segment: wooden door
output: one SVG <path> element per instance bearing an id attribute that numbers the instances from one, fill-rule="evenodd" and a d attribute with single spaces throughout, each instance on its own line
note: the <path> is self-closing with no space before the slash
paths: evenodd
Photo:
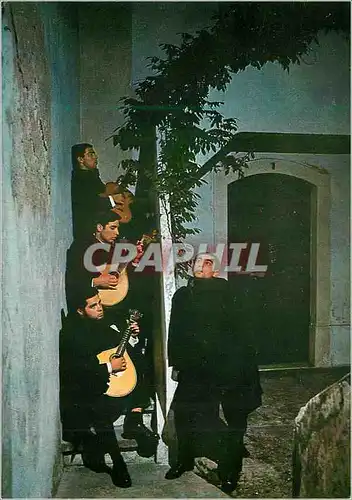
<path id="1" fill-rule="evenodd" d="M 249 243 L 261 243 L 257 263 L 269 266 L 264 278 L 242 274 L 229 273 L 229 281 L 235 294 L 239 311 L 238 317 L 242 332 L 252 338 L 258 352 L 259 364 L 303 363 L 308 362 L 309 352 L 310 296 L 310 265 L 311 185 L 305 181 L 290 176 L 279 174 L 259 174 L 242 179 L 229 185 L 228 190 L 228 243 L 244 242 Z M 240 263 L 244 263 L 246 251 L 244 251 Z"/>

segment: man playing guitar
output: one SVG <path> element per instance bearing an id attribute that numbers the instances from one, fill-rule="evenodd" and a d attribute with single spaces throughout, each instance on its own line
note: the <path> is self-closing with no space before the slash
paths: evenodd
<path id="1" fill-rule="evenodd" d="M 92 144 L 86 143 L 81 143 L 73 145 L 71 150 L 72 160 L 72 169 L 71 188 L 72 210 L 73 234 L 75 239 L 83 238 L 87 229 L 87 225 L 97 208 L 99 201 L 99 194 L 105 190 L 105 185 L 101 179 L 98 168 L 98 156 Z"/>
<path id="2" fill-rule="evenodd" d="M 120 278 L 114 274 L 87 271 L 84 265 L 84 255 L 87 249 L 94 243 L 105 243 L 110 251 L 98 250 L 93 255 L 94 266 L 110 264 L 114 249 L 114 244 L 119 236 L 119 221 L 115 219 L 116 215 L 109 208 L 108 200 L 101 200 L 104 209 L 96 214 L 94 223 L 91 228 L 96 232 L 84 240 L 75 240 L 68 251 L 67 255 L 66 278 L 66 293 L 68 309 L 72 314 L 76 309 L 76 287 L 79 282 L 85 289 L 95 287 L 101 290 L 112 290 L 119 285 Z M 152 456 L 155 452 L 159 436 L 150 430 L 143 424 L 143 409 L 149 406 L 150 400 L 147 391 L 140 389 L 138 403 L 125 417 L 123 438 L 136 439 L 138 446 L 137 453 L 144 457 Z M 131 356 L 136 367 L 139 386 L 143 389 L 144 375 L 146 365 L 144 353 L 145 341 L 143 327 L 141 335 L 133 348 Z M 125 300 L 113 306 L 106 308 L 105 316 L 114 319 L 116 314 L 128 316 L 128 311 L 133 305 L 131 299 L 128 295 Z M 134 268 L 131 264 L 128 272 L 133 272 Z"/>
<path id="3" fill-rule="evenodd" d="M 98 354 L 107 349 L 115 348 L 126 327 L 126 315 L 116 312 L 113 325 L 106 321 L 104 310 L 97 292 L 93 287 L 84 287 L 80 283 L 75 285 L 75 299 L 71 304 L 72 308 L 64 322 L 60 337 L 60 408 L 64 439 L 73 442 L 77 448 L 80 444 L 83 448 L 82 457 L 85 466 L 96 472 L 106 472 L 110 474 L 113 482 L 116 486 L 125 488 L 131 486 L 131 479 L 119 449 L 113 426 L 113 422 L 125 411 L 135 407 L 137 403 L 141 399 L 138 381 L 134 390 L 124 397 L 110 397 L 106 394 L 109 378 L 126 370 L 127 364 L 125 357 L 112 357 L 108 363 L 99 363 Z M 128 325 L 132 345 L 139 334 L 139 325 L 132 319 Z M 112 471 L 105 463 L 104 457 L 106 453 L 110 454 L 113 464 Z M 132 346 L 128 345 L 127 350 L 133 350 Z"/>

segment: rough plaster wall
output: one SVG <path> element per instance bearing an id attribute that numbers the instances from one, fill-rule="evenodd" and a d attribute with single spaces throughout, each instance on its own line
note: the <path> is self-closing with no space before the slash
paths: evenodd
<path id="1" fill-rule="evenodd" d="M 69 212 L 66 207 L 70 205 L 70 151 L 60 157 L 57 153 L 59 147 L 64 148 L 62 130 L 73 131 L 76 123 L 78 137 L 78 112 L 67 117 L 66 126 L 58 127 L 53 117 L 61 116 L 53 94 L 52 62 L 46 50 L 48 25 L 43 26 L 41 12 L 46 7 L 28 3 L 14 3 L 5 7 L 3 21 L 3 99 L 4 113 L 3 136 L 3 231 L 6 236 L 3 241 L 3 343 L 3 445 L 2 496 L 20 498 L 51 497 L 53 485 L 60 471 L 60 428 L 58 408 L 58 334 L 60 326 L 60 310 L 63 306 L 63 275 L 65 251 L 71 234 Z M 57 33 L 63 29 L 61 18 L 56 18 L 57 26 L 50 26 Z M 66 67 L 66 84 L 70 74 L 70 69 Z"/>
<path id="2" fill-rule="evenodd" d="M 36 9 L 21 3 L 18 7 L 13 9 L 13 29 L 15 56 L 15 68 L 17 84 L 21 90 L 15 104 L 17 109 L 13 109 L 11 117 L 7 115 L 8 120 L 12 118 L 13 136 L 13 147 L 16 152 L 12 159 L 12 190 L 20 210 L 26 205 L 30 206 L 39 213 L 47 213 L 50 196 L 50 171 L 47 167 L 50 156 L 48 138 L 51 132 L 50 115 L 50 87 L 48 67 L 46 59 L 41 56 L 43 41 L 43 32 L 40 25 L 37 21 Z M 33 170 L 33 161 L 37 167 Z M 38 190 L 42 195 L 38 197 Z"/>
<path id="3" fill-rule="evenodd" d="M 238 118 L 239 131 L 267 132 L 348 134 L 350 129 L 350 75 L 349 71 L 350 53 L 349 43 L 338 34 L 319 35 L 319 45 L 312 44 L 309 54 L 303 57 L 301 65 L 292 65 L 289 72 L 284 71 L 277 63 L 268 63 L 260 70 L 250 67 L 234 76 L 225 92 L 212 91 L 209 98 L 225 102 L 221 110 L 226 116 Z M 216 8 L 216 2 L 159 2 L 149 3 L 135 3 L 133 10 L 133 84 L 152 73 L 148 65 L 147 57 L 162 56 L 161 43 L 179 43 L 183 32 L 192 32 L 212 24 L 211 16 Z"/>
<path id="4" fill-rule="evenodd" d="M 329 166 L 332 181 L 331 186 L 331 303 L 331 365 L 346 364 L 350 364 L 350 288 L 351 284 L 350 267 L 350 257 L 351 253 L 350 240 L 350 198 L 351 194 L 350 183 L 350 156 L 335 158 L 334 164 Z"/>
<path id="5" fill-rule="evenodd" d="M 221 110 L 226 116 L 238 118 L 239 131 L 267 132 L 348 134 L 350 129 L 350 104 L 349 43 L 336 34 L 319 36 L 320 45 L 313 45 L 311 51 L 304 59 L 301 65 L 292 66 L 289 73 L 282 70 L 278 64 L 268 63 L 259 71 L 251 67 L 234 76 L 225 93 L 212 91 L 209 98 L 225 102 Z M 192 32 L 211 24 L 211 15 L 216 8 L 216 4 L 212 2 L 202 3 L 201 7 L 195 3 L 156 2 L 158 3 L 136 3 L 133 8 L 133 29 L 132 78 L 134 84 L 152 72 L 147 66 L 147 57 L 162 56 L 161 43 L 179 43 L 181 32 Z M 214 201 L 212 197 L 213 187 L 212 175 L 208 175 L 208 183 L 196 191 L 203 197 L 196 214 L 196 224 L 202 231 L 194 241 L 214 243 L 212 216 L 210 216 Z M 199 156 L 197 159 L 201 165 L 207 158 Z"/>
<path id="6" fill-rule="evenodd" d="M 288 154 L 280 156 L 286 159 L 292 159 L 298 163 L 312 165 L 324 169 L 330 176 L 331 197 L 330 218 L 330 301 L 330 357 L 329 362 L 330 366 L 346 365 L 350 364 L 350 155 L 328 155 Z"/>
<path id="7" fill-rule="evenodd" d="M 331 183 L 330 233 L 331 237 L 331 267 L 330 271 L 331 281 L 331 292 L 330 323 L 331 327 L 330 344 L 330 362 L 332 366 L 350 364 L 350 191 L 350 155 L 299 155 L 300 160 L 322 167 L 330 174 Z"/>
<path id="8" fill-rule="evenodd" d="M 292 65 L 288 74 L 276 63 L 268 63 L 259 71 L 253 68 L 248 68 L 243 72 L 235 75 L 225 94 L 218 92 L 213 92 L 210 96 L 216 100 L 224 100 L 224 115 L 238 118 L 239 131 L 302 133 L 348 134 L 350 129 L 349 111 L 350 107 L 349 43 L 337 34 L 331 33 L 327 35 L 319 35 L 319 45 L 312 44 L 309 54 L 303 57 L 301 65 Z"/>
<path id="9" fill-rule="evenodd" d="M 301 409 L 295 420 L 294 451 L 294 467 L 293 472 L 296 495 L 305 498 L 350 498 L 350 385 L 349 374 L 341 380 L 313 398 Z"/>
<path id="10" fill-rule="evenodd" d="M 132 83 L 135 85 L 147 76 L 151 74 L 151 69 L 148 67 L 149 63 L 148 57 L 155 56 L 163 58 L 164 54 L 160 46 L 161 43 L 181 44 L 181 32 L 194 33 L 200 29 L 212 25 L 211 17 L 217 10 L 217 2 L 137 2 L 133 4 L 132 25 Z"/>
<path id="11" fill-rule="evenodd" d="M 85 2 L 83 7 L 79 9 L 80 39 L 81 57 L 80 61 L 81 81 L 81 141 L 93 143 L 97 150 L 99 157 L 99 169 L 104 182 L 116 180 L 119 174 L 117 166 L 120 161 L 130 155 L 113 146 L 112 140 L 105 141 L 119 125 L 123 124 L 124 118 L 119 108 L 120 104 L 119 99 L 125 96 L 131 95 L 130 83 L 131 79 L 131 10 L 129 4 L 118 2 L 90 2 Z"/>

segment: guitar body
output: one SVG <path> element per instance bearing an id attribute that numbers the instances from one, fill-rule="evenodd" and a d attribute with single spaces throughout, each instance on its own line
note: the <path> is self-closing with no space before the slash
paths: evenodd
<path id="1" fill-rule="evenodd" d="M 110 374 L 109 381 L 109 387 L 105 394 L 111 397 L 122 397 L 127 395 L 132 392 L 136 385 L 137 381 L 137 374 L 133 363 L 126 350 L 123 356 L 126 362 L 126 370 L 112 374 Z M 104 351 L 97 355 L 100 364 L 106 363 L 110 361 L 110 356 L 116 353 L 116 347 L 108 350 Z"/>
<path id="2" fill-rule="evenodd" d="M 112 306 L 117 304 L 123 300 L 126 296 L 128 292 L 129 286 L 128 276 L 127 269 L 128 263 L 121 263 L 117 268 L 115 264 L 114 266 L 108 264 L 104 266 L 96 267 L 102 275 L 106 274 L 113 273 L 117 271 L 119 276 L 118 283 L 114 288 L 106 289 L 98 288 L 99 296 L 103 306 Z M 142 238 L 137 243 L 137 249 L 139 248 L 138 245 L 143 248 L 144 245 L 156 241 L 157 232 L 158 231 L 154 230 L 151 235 L 143 234 Z"/>
<path id="3" fill-rule="evenodd" d="M 118 283 L 115 288 L 105 289 L 98 289 L 98 293 L 103 306 L 112 306 L 122 301 L 126 296 L 128 292 L 129 287 L 128 274 L 126 268 L 120 273 Z M 102 274 L 109 274 L 110 269 L 111 270 L 108 264 L 102 272 Z"/>
<path id="4" fill-rule="evenodd" d="M 105 198 L 111 196 L 115 204 L 115 205 L 111 210 L 118 215 L 120 223 L 128 223 L 132 219 L 132 215 L 130 207 L 131 203 L 133 203 L 134 197 L 131 191 L 121 188 L 118 183 L 114 182 L 109 182 L 105 184 L 105 192 L 100 194 L 99 196 Z"/>
<path id="5" fill-rule="evenodd" d="M 129 191 L 125 191 L 122 193 L 112 195 L 113 200 L 116 204 L 112 211 L 119 215 L 120 219 L 119 218 L 120 223 L 128 223 L 132 219 L 132 215 L 131 211 L 130 206 L 133 200 L 133 195 Z"/>

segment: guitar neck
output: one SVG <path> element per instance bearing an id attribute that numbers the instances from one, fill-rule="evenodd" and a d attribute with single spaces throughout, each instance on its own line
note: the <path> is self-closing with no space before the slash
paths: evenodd
<path id="1" fill-rule="evenodd" d="M 121 274 L 127 267 L 129 263 L 130 262 L 123 262 L 118 265 L 117 270 L 118 274 Z"/>
<path id="2" fill-rule="evenodd" d="M 116 356 L 119 357 L 123 356 L 124 353 L 126 349 L 127 343 L 130 337 L 132 332 L 130 326 L 128 326 L 123 335 L 120 343 L 116 351 Z"/>
<path id="3" fill-rule="evenodd" d="M 148 241 L 151 242 L 156 240 L 154 238 L 147 235 L 143 235 L 140 240 L 138 240 L 136 244 L 140 244 L 143 248 Z M 119 274 L 126 269 L 129 263 L 130 262 L 123 262 L 118 265 L 117 271 Z"/>

